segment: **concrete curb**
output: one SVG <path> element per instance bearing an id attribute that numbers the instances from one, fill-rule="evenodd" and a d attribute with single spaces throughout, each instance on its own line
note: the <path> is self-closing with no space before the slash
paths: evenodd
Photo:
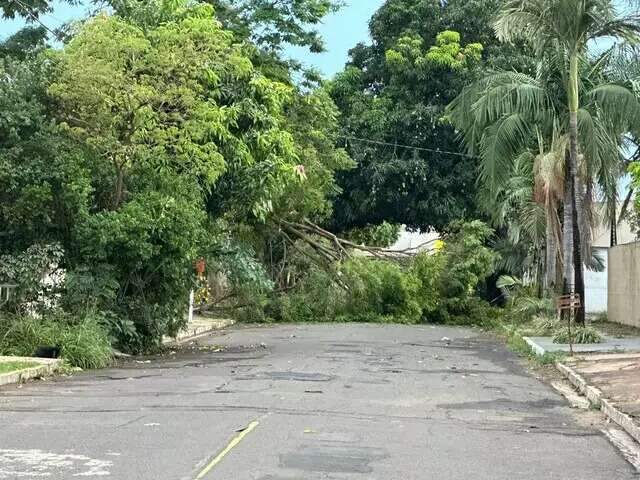
<path id="1" fill-rule="evenodd" d="M 590 401 L 593 406 L 597 407 L 612 421 L 617 424 L 627 432 L 636 442 L 640 443 L 640 426 L 635 423 L 632 417 L 616 408 L 610 400 L 603 397 L 602 391 L 595 387 L 590 385 L 583 377 L 570 367 L 560 362 L 556 364 L 556 368 Z"/>
<path id="2" fill-rule="evenodd" d="M 0 386 L 11 384 L 19 384 L 31 379 L 54 375 L 59 369 L 62 363 L 62 361 L 58 359 L 48 359 L 29 357 L 18 357 L 0 356 L 0 362 L 31 362 L 41 364 L 37 366 L 8 373 L 0 374 Z"/>
<path id="3" fill-rule="evenodd" d="M 530 337 L 524 336 L 522 337 L 534 353 L 538 356 L 544 356 L 546 352 L 544 348 L 533 341 Z"/>
<path id="4" fill-rule="evenodd" d="M 229 327 L 235 324 L 235 321 L 230 319 L 225 319 L 218 321 L 214 324 L 194 326 L 190 327 L 179 333 L 177 337 L 164 337 L 163 342 L 164 346 L 178 345 L 201 338 L 215 332 Z"/>

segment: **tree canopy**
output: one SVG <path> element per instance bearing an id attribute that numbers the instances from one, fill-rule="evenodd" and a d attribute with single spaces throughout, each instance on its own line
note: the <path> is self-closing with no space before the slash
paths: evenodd
<path id="1" fill-rule="evenodd" d="M 12 18 L 21 17 L 33 20 L 37 19 L 42 13 L 52 12 L 52 0 L 0 0 L 0 11 L 5 18 Z M 79 0 L 64 0 L 70 4 L 75 4 L 79 3 Z"/>
<path id="2" fill-rule="evenodd" d="M 455 131 L 445 119 L 445 107 L 486 64 L 525 64 L 524 56 L 515 49 L 500 47 L 492 32 L 491 21 L 501 2 L 497 0 L 451 1 L 443 5 L 438 0 L 387 0 L 371 19 L 370 30 L 373 41 L 371 45 L 360 44 L 351 50 L 349 64 L 330 84 L 331 94 L 342 112 L 341 122 L 343 139 L 359 168 L 339 175 L 339 182 L 345 193 L 339 197 L 332 226 L 342 231 L 388 220 L 418 229 L 442 229 L 453 220 L 473 216 L 476 211 L 476 159 L 462 151 Z"/>
<path id="3" fill-rule="evenodd" d="M 143 346 L 180 327 L 193 280 L 192 264 L 197 258 L 216 252 L 211 261 L 226 261 L 230 239 L 245 227 L 260 232 L 272 218 L 325 218 L 331 214 L 331 199 L 339 190 L 334 180 L 334 172 L 352 165 L 344 150 L 336 149 L 337 110 L 324 90 L 303 92 L 291 84 L 267 78 L 252 62 L 254 48 L 223 27 L 211 5 L 159 0 L 150 5 L 127 1 L 127 8 L 115 14 L 101 13 L 83 22 L 60 50 L 45 49 L 41 37 L 24 32 L 1 45 L 3 80 L 0 84 L 0 102 L 3 106 L 0 151 L 1 245 L 3 253 L 20 253 L 34 244 L 60 244 L 64 253 L 60 261 L 67 273 L 65 301 L 72 303 L 76 290 L 98 299 L 91 307 L 107 313 L 114 331 L 129 333 L 121 340 L 134 349 Z M 251 248 L 260 248 L 260 240 L 254 241 Z"/>

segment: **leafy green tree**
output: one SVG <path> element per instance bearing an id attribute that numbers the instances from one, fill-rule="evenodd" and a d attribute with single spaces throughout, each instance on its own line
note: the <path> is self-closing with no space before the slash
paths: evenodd
<path id="1" fill-rule="evenodd" d="M 45 82 L 49 75 L 49 69 L 46 63 L 39 61 L 35 56 L 41 48 L 39 42 L 35 47 L 28 41 L 28 47 L 23 50 L 16 49 L 15 36 L 0 45 L 0 77 L 0 104 L 3 113 L 0 119 L 0 232 L 0 251 L 4 253 L 17 253 L 25 250 L 33 244 L 59 242 L 67 246 L 72 235 L 72 226 L 75 218 L 88 208 L 91 186 L 88 166 L 82 150 L 78 145 L 61 135 L 48 114 Z"/>
<path id="2" fill-rule="evenodd" d="M 259 0 L 202 0 L 214 7 L 216 17 L 227 31 L 233 32 L 238 42 L 244 42 L 247 47 L 247 53 L 256 67 L 269 78 L 289 84 L 293 84 L 291 72 L 302 73 L 302 80 L 315 88 L 321 82 L 320 75 L 315 71 L 303 68 L 302 63 L 285 57 L 285 50 L 288 45 L 308 48 L 312 53 L 324 52 L 324 46 L 321 36 L 315 28 L 325 16 L 338 10 L 342 5 L 341 0 L 281 0 L 277 1 Z M 182 0 L 162 2 L 159 9 L 157 2 L 147 2 L 143 0 L 107 0 L 120 16 L 131 19 L 138 24 L 159 24 L 171 9 L 171 3 L 180 4 Z"/>
<path id="3" fill-rule="evenodd" d="M 449 1 L 444 3 L 437 0 L 387 0 L 370 20 L 371 45 L 358 44 L 352 51 L 349 64 L 330 84 L 331 95 L 340 109 L 343 141 L 359 168 L 338 175 L 343 194 L 337 199 L 331 227 L 341 232 L 387 221 L 417 229 L 444 229 L 451 221 L 476 215 L 476 159 L 461 151 L 455 130 L 446 121 L 445 108 L 485 65 L 529 65 L 521 53 L 508 47 L 500 48 L 491 28 L 491 21 L 501 4 L 500 0 Z"/>
<path id="4" fill-rule="evenodd" d="M 35 27 L 29 26 L 22 29 L 8 38 L 4 41 L 0 43 L 0 57 L 5 58 L 9 57 L 20 60 L 24 60 L 31 56 L 36 52 L 46 47 L 47 33 L 45 27 Z"/>
<path id="5" fill-rule="evenodd" d="M 286 109 L 286 130 L 291 133 L 295 142 L 297 155 L 300 163 L 296 167 L 297 182 L 290 182 L 276 207 L 276 214 L 280 217 L 297 220 L 306 218 L 316 221 L 323 221 L 330 217 L 333 211 L 333 199 L 342 192 L 335 179 L 336 172 L 347 171 L 355 166 L 345 150 L 336 146 L 339 142 L 339 112 L 325 88 L 321 88 L 308 93 L 297 93 Z"/>
<path id="6" fill-rule="evenodd" d="M 38 18 L 42 13 L 46 13 L 52 11 L 52 0 L 0 0 L 0 11 L 5 18 L 9 18 L 24 17 L 32 20 Z M 74 4 L 80 3 L 78 0 L 66 0 L 67 3 Z"/>
<path id="7" fill-rule="evenodd" d="M 88 152 L 92 173 L 92 209 L 77 218 L 73 238 L 77 249 L 76 266 L 92 265 L 116 279 L 118 287 L 113 303 L 99 306 L 116 314 L 119 329 L 128 318 L 134 321 L 140 348 L 181 327 L 192 278 L 192 261 L 212 248 L 210 239 L 218 234 L 211 217 L 227 217 L 238 222 L 265 222 L 291 184 L 300 182 L 296 168 L 300 163 L 298 146 L 288 129 L 284 106 L 291 102 L 293 91 L 289 86 L 269 80 L 253 67 L 242 46 L 216 22 L 210 5 L 187 7 L 159 1 L 152 17 L 136 9 L 129 19 L 102 14 L 88 21 L 61 51 L 49 53 L 55 76 L 48 88 L 61 128 Z"/>
<path id="8" fill-rule="evenodd" d="M 311 52 L 318 53 L 324 51 L 324 46 L 321 36 L 314 27 L 320 23 L 325 16 L 336 11 L 342 6 L 342 2 L 338 0 L 282 0 L 278 1 L 266 0 L 207 0 L 215 6 L 219 17 L 225 26 L 231 30 L 240 32 L 253 41 L 258 47 L 280 53 L 288 45 L 300 46 L 309 48 Z"/>

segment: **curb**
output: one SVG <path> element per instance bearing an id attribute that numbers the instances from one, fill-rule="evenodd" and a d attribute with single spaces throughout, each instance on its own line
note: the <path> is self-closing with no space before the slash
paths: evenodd
<path id="1" fill-rule="evenodd" d="M 178 345 L 204 337 L 214 332 L 222 330 L 235 324 L 235 321 L 230 319 L 225 319 L 214 324 L 203 326 L 192 327 L 179 333 L 177 337 L 165 337 L 162 342 L 164 346 Z"/>
<path id="2" fill-rule="evenodd" d="M 7 361 L 30 362 L 38 363 L 41 365 L 12 372 L 0 374 L 0 386 L 12 384 L 19 384 L 31 379 L 54 375 L 58 370 L 63 361 L 56 359 L 48 359 L 29 357 L 0 357 L 0 361 Z"/>
<path id="3" fill-rule="evenodd" d="M 544 356 L 546 352 L 544 348 L 536 343 L 531 338 L 526 336 L 521 336 L 535 354 L 538 356 Z"/>
<path id="4" fill-rule="evenodd" d="M 590 401 L 593 406 L 597 407 L 612 421 L 617 424 L 627 432 L 636 442 L 640 443 L 640 426 L 635 423 L 632 417 L 616 408 L 611 401 L 603 397 L 602 391 L 595 387 L 588 384 L 585 379 L 569 366 L 559 362 L 555 367 Z"/>

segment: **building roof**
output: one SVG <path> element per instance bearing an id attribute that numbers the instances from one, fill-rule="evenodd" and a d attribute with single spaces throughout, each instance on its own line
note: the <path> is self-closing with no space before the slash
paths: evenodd
<path id="1" fill-rule="evenodd" d="M 432 242 L 441 238 L 439 232 L 429 232 L 425 233 L 415 232 L 408 231 L 403 225 L 398 241 L 393 246 L 389 247 L 389 250 L 398 251 L 411 250 L 409 249 L 427 250 L 431 249 L 433 246 Z"/>

